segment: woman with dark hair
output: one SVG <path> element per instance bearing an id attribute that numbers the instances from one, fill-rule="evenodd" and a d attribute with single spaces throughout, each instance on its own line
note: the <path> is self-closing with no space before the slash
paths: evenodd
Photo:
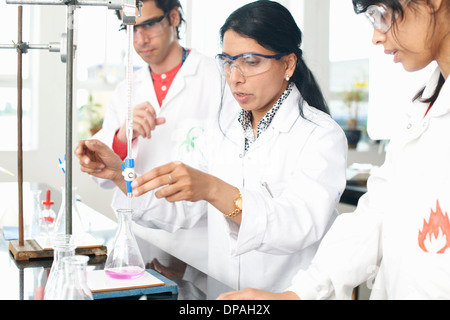
<path id="1" fill-rule="evenodd" d="M 315 108 L 329 114 L 329 109 L 320 89 L 312 73 L 306 65 L 302 57 L 303 53 L 300 48 L 302 43 L 302 32 L 295 23 L 290 12 L 283 6 L 271 1 L 259 1 L 245 6 L 232 13 L 220 30 L 220 40 L 223 41 L 226 31 L 232 30 L 239 35 L 253 39 L 261 46 L 272 52 L 291 54 L 295 56 L 296 65 L 293 73 L 287 81 L 295 84 L 300 92 L 299 107 L 301 113 L 302 111 L 303 100 Z M 222 65 L 224 62 L 229 63 L 224 55 L 218 55 L 218 60 Z"/>
<path id="2" fill-rule="evenodd" d="M 384 165 L 368 179 L 368 192 L 360 200 L 354 213 L 341 214 L 324 238 L 310 267 L 306 270 L 300 270 L 286 291 L 278 293 L 252 289 L 223 294 L 220 299 L 310 299 L 351 298 L 352 290 L 365 281 L 370 281 L 371 299 L 450 299 L 450 291 L 450 190 L 450 84 L 447 83 L 450 71 L 450 0 L 445 0 L 353 0 L 355 12 L 365 14 L 374 27 L 373 44 L 383 46 L 386 54 L 392 55 L 395 63 L 401 63 L 407 71 L 421 70 L 435 60 L 438 66 L 428 83 L 416 96 L 403 121 L 399 123 L 398 132 L 391 141 Z"/>
<path id="3" fill-rule="evenodd" d="M 289 11 L 278 3 L 270 1 L 257 1 L 238 9 L 228 18 L 221 30 L 223 52 L 217 56 L 217 66 L 228 84 L 224 93 L 226 97 L 232 94 L 236 102 L 223 104 L 219 118 L 220 126 L 216 123 L 195 141 L 195 158 L 181 162 L 173 162 L 156 168 L 138 177 L 132 184 L 134 195 L 139 197 L 140 207 L 135 209 L 134 221 L 145 226 L 163 228 L 173 231 L 192 225 L 198 217 L 207 214 L 208 220 L 208 274 L 235 289 L 251 286 L 269 290 L 279 290 L 289 284 L 298 266 L 308 266 L 321 239 L 337 215 L 336 207 L 345 185 L 347 143 L 342 130 L 326 112 L 327 108 L 319 88 L 301 56 L 301 33 Z M 114 168 L 110 178 L 123 188 L 123 179 L 120 172 L 120 160 L 104 160 L 109 151 L 99 145 L 93 148 L 107 169 Z M 93 166 L 89 170 L 98 176 L 108 172 L 104 169 L 94 173 Z M 116 202 L 118 208 L 127 204 Z"/>

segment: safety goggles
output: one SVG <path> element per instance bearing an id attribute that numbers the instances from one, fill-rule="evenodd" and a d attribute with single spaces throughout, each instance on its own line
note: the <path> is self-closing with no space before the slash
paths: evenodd
<path id="1" fill-rule="evenodd" d="M 162 34 L 164 29 L 163 22 L 164 19 L 168 16 L 169 12 L 168 12 L 163 15 L 157 18 L 149 19 L 141 23 L 134 25 L 133 31 L 135 41 L 139 34 L 141 34 L 148 38 L 153 38 L 158 36 Z M 126 26 L 122 24 L 119 30 L 119 31 L 127 29 L 126 28 Z"/>
<path id="2" fill-rule="evenodd" d="M 229 78 L 234 67 L 238 69 L 242 76 L 249 77 L 257 75 L 265 72 L 269 70 L 272 64 L 272 59 L 280 60 L 284 56 L 290 53 L 282 53 L 274 55 L 266 55 L 254 53 L 246 53 L 234 56 L 230 56 L 223 54 L 219 54 L 216 56 L 216 60 L 220 73 L 225 77 Z"/>
<path id="3" fill-rule="evenodd" d="M 398 16 L 397 12 L 393 17 L 393 13 L 391 8 L 389 8 L 383 4 L 377 5 L 372 5 L 367 8 L 365 14 L 369 21 L 375 29 L 385 34 L 391 27 L 393 23 Z M 400 2 L 405 8 L 411 0 L 400 0 Z"/>

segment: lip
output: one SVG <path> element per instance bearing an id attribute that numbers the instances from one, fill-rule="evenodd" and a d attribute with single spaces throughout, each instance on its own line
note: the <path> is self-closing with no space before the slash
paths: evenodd
<path id="1" fill-rule="evenodd" d="M 398 51 L 396 50 L 385 50 L 384 53 L 388 55 L 393 55 L 394 57 L 394 63 L 395 63 L 399 62 L 398 53 Z"/>
<path id="2" fill-rule="evenodd" d="M 156 49 L 142 49 L 144 50 L 139 50 L 139 54 L 141 54 L 145 56 L 151 55 L 155 50 Z"/>
<path id="3" fill-rule="evenodd" d="M 246 93 L 242 92 L 234 92 L 233 94 L 236 100 L 241 103 L 245 103 L 246 102 L 250 99 L 251 95 L 251 94 Z"/>

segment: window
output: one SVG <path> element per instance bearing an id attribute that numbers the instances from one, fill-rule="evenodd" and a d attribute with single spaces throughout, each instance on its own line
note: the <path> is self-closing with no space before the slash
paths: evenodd
<path id="1" fill-rule="evenodd" d="M 219 40 L 219 32 L 220 28 L 224 23 L 227 17 L 235 10 L 244 5 L 254 0 L 230 0 L 226 1 L 226 5 L 221 6 L 220 10 L 217 10 L 217 2 L 209 0 L 186 0 L 182 2 L 187 23 L 187 29 L 186 42 L 188 46 L 196 49 L 208 56 L 212 57 L 221 52 Z M 288 8 L 292 14 L 297 20 L 298 25 L 302 28 L 301 20 L 297 18 L 302 16 L 303 0 L 280 0 L 279 2 Z"/>
<path id="2" fill-rule="evenodd" d="M 126 41 L 125 32 L 118 32 L 121 23 L 114 11 L 103 7 L 82 7 L 76 10 L 76 25 L 75 42 L 77 46 L 74 73 L 76 81 L 76 86 L 74 106 L 79 109 L 78 130 L 78 139 L 84 139 L 89 137 L 99 129 L 97 125 L 101 125 L 104 114 L 111 94 L 119 81 L 124 79 L 126 67 Z M 136 55 L 132 59 L 139 64 L 140 57 Z"/>
<path id="3" fill-rule="evenodd" d="M 351 125 L 353 120 L 357 122 L 357 128 L 362 129 L 362 136 L 363 140 L 367 140 L 368 95 L 370 82 L 369 81 L 370 58 L 372 45 L 371 40 L 371 36 L 374 31 L 363 15 L 356 15 L 351 1 L 330 1 L 329 49 L 330 73 L 330 96 L 329 103 L 332 116 L 344 129 Z M 357 91 L 361 93 L 362 101 L 356 102 L 356 104 L 346 100 L 347 97 L 353 97 Z M 348 121 L 353 117 L 356 119 Z"/>
<path id="4" fill-rule="evenodd" d="M 0 49 L 0 137 L 0 151 L 13 151 L 17 150 L 17 61 L 17 51 L 14 49 Z M 23 74 L 22 113 L 22 128 L 23 126 L 22 138 L 23 150 L 37 149 L 37 113 L 35 101 L 36 93 L 33 84 L 31 65 L 35 56 L 30 50 L 27 54 L 23 54 L 22 64 Z M 18 7 L 13 5 L 8 5 L 4 2 L 0 2 L 0 27 L 2 31 L 0 38 L 1 45 L 11 45 L 17 42 L 18 36 Z M 37 37 L 31 30 L 37 9 L 26 7 L 23 10 L 23 25 L 22 42 L 34 43 Z"/>

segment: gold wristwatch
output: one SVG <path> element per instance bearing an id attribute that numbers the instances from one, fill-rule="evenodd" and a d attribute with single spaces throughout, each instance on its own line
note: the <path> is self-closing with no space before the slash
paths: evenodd
<path id="1" fill-rule="evenodd" d="M 242 212 L 243 204 L 242 196 L 240 191 L 238 188 L 239 196 L 234 201 L 235 209 L 231 212 L 223 215 L 227 218 L 232 218 L 241 213 Z"/>

